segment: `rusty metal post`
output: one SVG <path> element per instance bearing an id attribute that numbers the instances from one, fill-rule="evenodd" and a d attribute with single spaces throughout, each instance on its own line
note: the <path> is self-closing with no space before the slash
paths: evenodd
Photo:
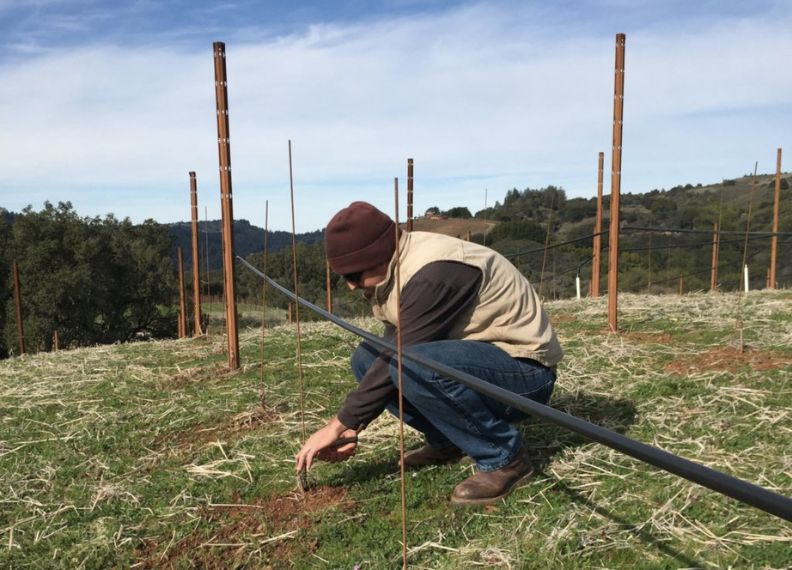
<path id="1" fill-rule="evenodd" d="M 15 259 L 12 264 L 13 281 L 15 294 L 16 316 L 17 332 L 20 355 L 26 354 L 22 307 L 21 287 L 20 284 L 18 263 Z"/>
<path id="2" fill-rule="evenodd" d="M 183 338 L 188 335 L 187 316 L 185 282 L 184 271 L 183 252 L 181 247 L 177 247 L 179 287 L 179 310 L 178 333 L 179 338 Z"/>
<path id="3" fill-rule="evenodd" d="M 598 152 L 598 159 L 597 197 L 596 204 L 596 218 L 594 230 L 593 247 L 592 273 L 591 280 L 591 297 L 596 298 L 600 296 L 601 247 L 602 218 L 603 194 L 604 152 Z"/>
<path id="4" fill-rule="evenodd" d="M 225 44 L 221 42 L 213 42 L 215 81 L 220 184 L 222 211 L 223 245 L 224 290 L 226 306 L 226 324 L 228 348 L 228 359 L 229 369 L 234 370 L 240 366 L 235 280 L 232 188 L 229 121 Z"/>
<path id="5" fill-rule="evenodd" d="M 609 244 L 608 289 L 608 321 L 609 329 L 613 332 L 618 332 L 618 257 L 619 221 L 622 145 L 625 59 L 625 47 L 626 39 L 625 34 L 619 32 L 616 36 L 614 87 L 613 135 L 612 158 Z"/>
<path id="6" fill-rule="evenodd" d="M 329 262 L 326 258 L 326 307 L 328 312 L 332 314 L 332 300 L 331 277 L 331 272 Z"/>
<path id="7" fill-rule="evenodd" d="M 53 333 L 53 348 L 55 352 L 58 352 L 60 347 L 59 332 L 56 328 Z"/>
<path id="8" fill-rule="evenodd" d="M 198 336 L 203 335 L 201 317 L 200 267 L 199 242 L 197 192 L 196 172 L 189 172 L 190 186 L 191 210 L 192 250 L 192 284 L 193 296 L 194 332 L 193 336 Z"/>
<path id="9" fill-rule="evenodd" d="M 408 158 L 407 167 L 407 231 L 413 231 L 413 163 L 413 158 Z"/>
<path id="10" fill-rule="evenodd" d="M 772 232 L 777 234 L 779 222 L 780 191 L 781 183 L 781 174 L 782 148 L 777 148 L 777 164 L 775 180 Z M 773 235 L 771 241 L 771 249 L 770 272 L 768 289 L 776 289 L 777 244 L 777 235 Z"/>
<path id="11" fill-rule="evenodd" d="M 714 225 L 713 237 L 712 252 L 711 279 L 710 290 L 711 294 L 717 292 L 718 284 L 717 285 L 718 274 L 719 252 L 719 226 L 717 222 Z"/>

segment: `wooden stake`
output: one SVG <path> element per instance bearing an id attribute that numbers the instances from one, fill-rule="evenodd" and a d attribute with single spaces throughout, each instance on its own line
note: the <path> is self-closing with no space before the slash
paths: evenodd
<path id="1" fill-rule="evenodd" d="M 189 172 L 190 186 L 191 212 L 192 252 L 192 286 L 193 298 L 194 332 L 193 336 L 198 336 L 203 335 L 201 319 L 200 263 L 199 248 L 198 212 L 197 197 L 197 185 L 195 172 Z"/>
<path id="2" fill-rule="evenodd" d="M 713 237 L 712 254 L 711 277 L 710 292 L 713 293 L 717 292 L 718 285 L 717 281 L 718 277 L 719 249 L 719 226 L 717 222 L 714 225 Z"/>
<path id="3" fill-rule="evenodd" d="M 224 292 L 226 308 L 226 328 L 228 344 L 228 359 L 229 369 L 234 370 L 238 369 L 240 364 L 235 283 L 232 188 L 227 84 L 225 44 L 216 41 L 213 45 L 214 51 L 214 62 L 216 97 L 221 201 L 222 213 L 223 245 Z"/>
<path id="4" fill-rule="evenodd" d="M 16 316 L 17 331 L 19 352 L 21 356 L 26 353 L 25 346 L 25 340 L 23 320 L 22 305 L 21 288 L 20 284 L 18 263 L 15 259 L 12 264 L 12 270 L 15 296 Z"/>
<path id="5" fill-rule="evenodd" d="M 776 234 L 778 233 L 781 180 L 782 148 L 777 148 L 777 163 L 775 180 L 772 231 Z M 768 289 L 776 289 L 777 247 L 777 240 L 778 236 L 773 234 L 771 241 L 771 250 L 770 271 Z"/>
<path id="6" fill-rule="evenodd" d="M 60 348 L 59 331 L 56 329 L 53 334 L 53 348 L 55 352 L 58 352 Z"/>
<path id="7" fill-rule="evenodd" d="M 407 176 L 407 231 L 412 232 L 413 230 L 413 179 L 414 181 L 413 174 L 413 159 L 408 157 Z"/>
<path id="8" fill-rule="evenodd" d="M 680 296 L 683 295 L 684 289 L 684 277 L 679 276 L 679 288 L 678 293 Z"/>
<path id="9" fill-rule="evenodd" d="M 618 332 L 618 264 L 621 166 L 624 92 L 625 54 L 626 35 L 620 32 L 616 37 L 616 52 L 615 59 L 613 133 L 611 187 L 610 213 L 609 252 L 608 279 L 608 321 L 609 329 L 613 332 Z"/>
<path id="10" fill-rule="evenodd" d="M 188 334 L 186 300 L 183 255 L 182 248 L 178 246 L 177 250 L 179 287 L 179 310 L 178 333 L 178 338 L 185 338 Z"/>
<path id="11" fill-rule="evenodd" d="M 603 215 L 602 211 L 603 201 L 603 182 L 604 160 L 604 152 L 598 152 L 598 176 L 597 183 L 596 220 L 594 229 L 593 248 L 592 270 L 591 285 L 591 297 L 596 298 L 600 296 L 601 245 L 601 238 Z"/>

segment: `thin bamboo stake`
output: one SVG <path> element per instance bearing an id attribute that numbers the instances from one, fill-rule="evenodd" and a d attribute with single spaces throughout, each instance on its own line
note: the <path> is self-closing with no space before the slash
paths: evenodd
<path id="1" fill-rule="evenodd" d="M 614 105 L 611 186 L 609 248 L 608 283 L 608 321 L 609 329 L 613 332 L 618 332 L 618 261 L 619 239 L 620 195 L 624 90 L 625 54 L 626 35 L 620 32 L 616 37 L 615 71 L 614 78 Z"/>
<path id="2" fill-rule="evenodd" d="M 329 313 L 332 313 L 332 300 L 331 277 L 331 272 L 328 260 L 326 258 L 326 308 Z"/>
<path id="3" fill-rule="evenodd" d="M 401 285 L 400 266 L 399 213 L 398 178 L 394 178 L 395 214 L 395 230 L 396 256 L 395 274 L 396 284 L 395 289 L 397 313 L 396 334 L 397 356 L 399 423 L 400 468 L 401 490 L 402 538 L 403 568 L 407 568 L 407 519 L 405 469 L 404 420 L 404 414 L 402 352 L 401 317 L 400 294 Z"/>
<path id="4" fill-rule="evenodd" d="M 758 160 L 755 164 L 754 172 L 752 177 L 750 194 L 748 212 L 747 214 L 742 263 L 743 268 L 747 266 L 747 255 L 749 236 L 751 223 L 753 202 L 756 189 L 756 175 L 758 168 Z M 747 294 L 748 288 L 746 284 L 745 291 Z"/>
<path id="5" fill-rule="evenodd" d="M 12 270 L 15 296 L 16 316 L 17 331 L 18 343 L 20 355 L 26 354 L 22 306 L 21 286 L 20 284 L 18 263 L 15 259 L 12 264 Z"/>
<path id="6" fill-rule="evenodd" d="M 747 261 L 747 252 L 754 194 L 756 189 L 756 175 L 758 168 L 758 160 L 755 164 L 751 185 L 751 189 L 746 225 L 742 263 L 744 282 L 744 296 L 738 297 L 737 316 L 737 320 L 736 325 L 739 330 L 739 349 L 740 353 L 745 353 L 743 309 L 744 299 L 747 297 L 749 288 L 749 279 Z"/>
<path id="7" fill-rule="evenodd" d="M 199 336 L 203 334 L 201 320 L 200 270 L 198 215 L 196 172 L 189 172 L 190 186 L 191 210 L 192 255 L 192 284 L 193 298 L 194 332 L 193 336 Z"/>
<path id="8" fill-rule="evenodd" d="M 648 272 L 647 293 L 651 295 L 652 277 L 652 250 L 653 232 L 649 232 L 649 238 L 648 261 Z M 652 216 L 650 212 L 650 228 L 652 224 Z"/>
<path id="9" fill-rule="evenodd" d="M 205 285 L 205 301 L 211 304 L 210 291 L 209 261 L 208 234 L 208 210 L 205 205 L 204 234 L 204 243 L 205 263 L 204 267 Z M 205 333 L 209 335 L 208 317 L 207 315 L 207 320 Z"/>
<path id="10" fill-rule="evenodd" d="M 671 247 L 672 235 L 670 232 L 668 233 L 667 248 L 666 271 L 667 281 L 671 281 L 672 279 L 670 276 L 671 270 L 670 272 L 671 258 Z"/>
<path id="11" fill-rule="evenodd" d="M 305 443 L 306 438 L 305 419 L 305 405 L 304 382 L 301 353 L 301 334 L 299 312 L 299 303 L 294 302 L 294 317 L 296 325 L 296 362 L 299 379 L 300 399 L 301 443 Z M 295 296 L 299 298 L 296 246 L 296 233 L 293 180 L 292 153 L 291 139 L 288 144 L 289 172 L 291 207 L 292 229 L 292 251 L 293 273 L 293 284 Z"/>
<path id="12" fill-rule="evenodd" d="M 223 236 L 223 261 L 225 285 L 224 290 L 226 305 L 226 331 L 228 342 L 228 363 L 231 370 L 237 370 L 240 366 L 235 281 L 232 186 L 227 81 L 225 44 L 221 42 L 213 43 L 217 114 L 218 146 L 219 154 Z"/>
<path id="13" fill-rule="evenodd" d="M 596 219 L 594 231 L 593 246 L 592 274 L 591 281 L 591 297 L 596 298 L 600 296 L 601 247 L 601 238 L 603 215 L 602 211 L 603 201 L 603 182 L 604 160 L 604 152 L 598 152 L 598 169 L 596 210 Z"/>
<path id="14" fill-rule="evenodd" d="M 714 227 L 713 236 L 712 253 L 711 276 L 710 292 L 713 293 L 717 292 L 718 267 L 719 249 L 719 224 L 715 222 Z"/>
<path id="15" fill-rule="evenodd" d="M 413 185 L 414 175 L 414 167 L 412 158 L 408 158 L 407 167 L 407 231 L 412 232 L 413 230 L 413 193 L 414 189 Z"/>
<path id="16" fill-rule="evenodd" d="M 179 310 L 178 333 L 178 338 L 183 338 L 188 335 L 185 287 L 184 265 L 183 260 L 183 252 L 181 247 L 177 247 L 179 289 Z"/>
<path id="17" fill-rule="evenodd" d="M 778 147 L 777 152 L 777 159 L 775 180 L 772 231 L 774 234 L 778 232 L 780 199 L 781 177 L 782 149 Z M 778 235 L 773 235 L 771 239 L 771 250 L 770 269 L 768 289 L 776 289 L 777 248 Z"/>
<path id="18" fill-rule="evenodd" d="M 541 300 L 542 299 L 542 295 L 544 280 L 546 262 L 549 243 L 550 234 L 552 225 L 553 209 L 552 209 L 555 202 L 555 196 L 551 202 L 550 212 L 548 217 L 547 226 L 546 237 L 544 247 L 544 252 L 542 262 L 540 277 L 539 290 L 538 294 Z"/>
<path id="19" fill-rule="evenodd" d="M 260 373 L 260 402 L 263 410 L 266 404 L 265 375 L 265 342 L 266 320 L 266 314 L 267 300 L 266 296 L 267 288 L 267 281 L 263 279 L 262 288 L 262 324 L 261 345 L 260 354 L 261 358 Z M 265 201 L 264 247 L 263 256 L 263 271 L 266 276 L 267 273 L 268 249 L 268 200 Z"/>

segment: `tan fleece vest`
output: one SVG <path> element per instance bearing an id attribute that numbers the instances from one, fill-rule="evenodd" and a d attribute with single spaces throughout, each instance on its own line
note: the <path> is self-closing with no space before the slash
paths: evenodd
<path id="1" fill-rule="evenodd" d="M 477 298 L 467 317 L 460 319 L 449 335 L 448 339 L 475 340 L 492 343 L 514 357 L 522 357 L 534 359 L 549 367 L 555 366 L 563 357 L 563 352 L 539 299 L 530 283 L 506 258 L 484 246 L 439 234 L 418 231 L 402 234 L 399 245 L 400 255 L 400 282 L 402 290 L 414 275 L 427 264 L 438 261 L 454 261 L 477 267 L 482 271 L 483 277 Z M 395 288 L 395 254 L 384 281 L 377 286 L 372 297 L 372 307 L 375 318 L 394 324 L 398 321 Z"/>

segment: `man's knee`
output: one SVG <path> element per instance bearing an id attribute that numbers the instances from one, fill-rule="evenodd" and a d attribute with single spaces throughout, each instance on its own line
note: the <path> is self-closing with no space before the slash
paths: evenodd
<path id="1" fill-rule="evenodd" d="M 379 353 L 376 349 L 366 342 L 361 342 L 352 354 L 351 359 L 351 369 L 358 383 L 360 382 L 377 357 Z"/>

